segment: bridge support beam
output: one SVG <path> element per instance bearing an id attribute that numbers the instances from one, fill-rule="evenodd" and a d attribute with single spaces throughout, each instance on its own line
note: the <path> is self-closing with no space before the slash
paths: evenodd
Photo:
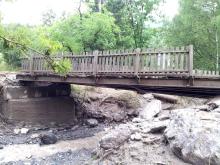
<path id="1" fill-rule="evenodd" d="M 31 84 L 23 86 L 15 85 L 17 86 L 4 86 L 1 94 L 0 109 L 0 116 L 8 122 L 13 123 L 21 122 L 31 124 L 43 124 L 47 125 L 57 123 L 72 123 L 76 120 L 75 113 L 75 107 L 74 102 L 70 95 L 71 90 L 70 85 L 66 84 L 52 84 L 43 83 L 39 84 Z"/>

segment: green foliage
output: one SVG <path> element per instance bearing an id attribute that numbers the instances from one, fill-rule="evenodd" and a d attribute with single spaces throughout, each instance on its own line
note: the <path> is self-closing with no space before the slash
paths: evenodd
<path id="1" fill-rule="evenodd" d="M 31 45 L 31 47 L 44 53 L 45 55 L 48 51 L 49 54 L 53 54 L 62 50 L 63 48 L 62 43 L 58 41 L 57 40 L 52 38 L 52 36 L 50 32 L 50 27 L 38 27 L 33 29 L 33 33 L 32 37 L 33 39 Z"/>
<path id="2" fill-rule="evenodd" d="M 219 0 L 180 0 L 180 12 L 168 26 L 167 31 L 167 43 L 171 46 L 179 46 L 193 44 L 195 53 L 194 60 L 195 68 L 204 69 L 210 69 L 214 70 L 216 67 L 216 53 L 217 49 L 216 36 L 220 39 L 220 28 L 219 24 L 220 10 L 220 4 Z"/>
<path id="3" fill-rule="evenodd" d="M 64 59 L 56 61 L 53 62 L 54 72 L 56 73 L 64 76 L 68 74 L 67 73 L 71 71 L 72 67 L 71 61 L 68 59 Z"/>
<path id="4" fill-rule="evenodd" d="M 20 58 L 24 56 L 25 56 L 27 50 L 23 47 L 19 47 L 15 44 L 4 39 L 3 38 L 0 42 L 0 50 L 3 55 L 5 62 L 12 66 L 19 67 L 20 65 Z M 17 25 L 9 25 L 5 27 L 1 27 L 0 34 L 1 36 L 5 36 L 8 39 L 12 41 L 15 41 L 23 45 L 29 45 L 31 42 L 31 37 L 30 39 L 31 33 L 28 27 L 21 26 Z"/>
<path id="5" fill-rule="evenodd" d="M 19 68 L 16 68 L 13 66 L 8 65 L 5 61 L 2 54 L 0 52 L 0 71 L 15 71 Z"/>
<path id="6" fill-rule="evenodd" d="M 116 20 L 116 24 L 120 27 L 121 31 L 121 35 L 118 44 L 122 46 L 127 48 L 132 47 L 146 47 L 147 43 L 150 38 L 150 36 L 147 31 L 146 24 L 147 21 L 151 21 L 151 14 L 157 4 L 159 4 L 160 0 L 135 0 L 137 1 L 126 0 L 120 1 L 122 0 L 111 0 L 107 1 L 106 7 L 114 16 Z"/>
<path id="7" fill-rule="evenodd" d="M 119 33 L 119 28 L 115 25 L 114 20 L 113 16 L 112 18 L 108 13 L 92 13 L 90 14 L 85 14 L 81 21 L 79 16 L 75 15 L 68 18 L 66 20 L 60 21 L 56 23 L 49 29 L 49 33 L 51 34 L 51 38 L 60 42 L 66 50 L 75 52 L 95 50 L 113 49 L 116 45 L 117 34 Z"/>
<path id="8" fill-rule="evenodd" d="M 81 33 L 83 40 L 84 47 L 90 50 L 101 50 L 112 49 L 116 47 L 116 37 L 119 32 L 119 28 L 114 24 L 114 18 L 112 17 L 107 13 L 107 14 L 98 13 L 94 13 L 90 15 L 89 15 L 83 19 L 82 24 Z"/>

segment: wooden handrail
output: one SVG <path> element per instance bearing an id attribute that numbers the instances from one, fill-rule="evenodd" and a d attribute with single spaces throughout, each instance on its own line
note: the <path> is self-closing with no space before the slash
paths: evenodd
<path id="1" fill-rule="evenodd" d="M 103 51 L 85 52 L 87 53 L 77 55 L 67 54 L 60 56 L 51 56 L 52 58 L 59 59 L 64 58 L 70 60 L 72 64 L 72 68 L 69 74 L 83 74 L 96 76 L 97 75 L 116 75 L 120 74 L 137 76 L 142 75 L 147 75 L 155 73 L 155 75 L 162 74 L 182 74 L 186 75 L 193 76 L 193 47 L 191 44 L 190 46 L 184 47 L 171 48 L 163 49 L 147 49 L 123 50 Z M 52 71 L 46 64 L 45 58 L 41 56 L 31 56 L 30 59 L 26 58 L 22 58 L 22 70 L 25 72 L 30 72 L 31 74 L 38 73 L 51 73 Z"/>

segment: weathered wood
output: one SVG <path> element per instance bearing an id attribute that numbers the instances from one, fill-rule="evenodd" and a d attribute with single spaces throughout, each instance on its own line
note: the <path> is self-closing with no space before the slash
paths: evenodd
<path id="1" fill-rule="evenodd" d="M 30 66 L 29 70 L 30 69 L 29 71 L 32 76 L 34 72 L 33 68 L 34 70 L 34 57 L 35 56 L 31 55 L 30 59 L 29 63 L 30 61 L 29 68 Z"/>
<path id="2" fill-rule="evenodd" d="M 135 62 L 135 71 L 134 71 L 136 76 L 138 76 L 139 67 L 140 61 L 140 55 L 141 49 L 139 48 L 134 51 L 136 51 Z"/>
<path id="3" fill-rule="evenodd" d="M 131 49 L 127 50 L 120 50 L 85 52 L 77 55 L 60 53 L 56 56 L 52 56 L 53 60 L 68 59 L 72 62 L 72 69 L 69 74 L 98 75 L 100 74 L 108 76 L 125 74 L 130 76 L 145 75 L 166 75 L 170 74 L 174 76 L 184 76 L 188 73 L 188 76 L 198 75 L 205 76 L 217 76 L 220 74 L 218 72 L 204 71 L 195 71 L 193 74 L 193 46 L 191 45 L 187 47 L 183 47 L 160 49 L 142 49 L 142 51 L 138 50 Z M 47 67 L 45 58 L 42 56 L 35 56 L 31 59 L 25 58 L 22 59 L 22 71 L 32 73 L 52 73 L 51 68 Z"/>
<path id="4" fill-rule="evenodd" d="M 189 76 L 193 76 L 193 45 L 190 45 L 189 48 L 189 59 L 188 64 L 189 62 L 189 69 L 188 67 L 189 72 Z"/>
<path id="5" fill-rule="evenodd" d="M 179 100 L 180 99 L 176 96 L 169 95 L 165 94 L 161 94 L 153 93 L 154 98 L 159 99 L 159 100 L 171 103 L 176 104 Z"/>
<path id="6" fill-rule="evenodd" d="M 94 52 L 93 65 L 93 75 L 96 75 L 98 62 L 98 51 L 96 51 Z"/>

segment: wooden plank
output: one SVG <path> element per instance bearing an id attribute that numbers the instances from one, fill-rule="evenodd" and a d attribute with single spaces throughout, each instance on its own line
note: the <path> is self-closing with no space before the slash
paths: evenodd
<path id="1" fill-rule="evenodd" d="M 96 75 L 97 73 L 98 57 L 98 51 L 96 51 L 94 52 L 93 65 L 93 75 Z"/>
<path id="2" fill-rule="evenodd" d="M 141 50 L 142 49 L 138 48 L 134 51 L 136 51 L 135 61 L 135 65 L 134 69 L 135 67 L 134 73 L 137 77 L 138 75 L 139 70 L 140 58 L 140 54 Z"/>
<path id="3" fill-rule="evenodd" d="M 112 72 L 116 71 L 115 70 L 116 58 L 115 56 L 112 56 L 112 61 L 113 59 L 112 66 Z"/>
<path id="4" fill-rule="evenodd" d="M 174 70 L 177 69 L 179 69 L 179 53 L 176 52 L 174 55 Z M 176 51 L 179 51 L 179 48 L 177 46 Z"/>
<path id="5" fill-rule="evenodd" d="M 29 71 L 32 76 L 34 72 L 33 70 L 34 68 L 33 69 L 34 65 L 34 57 L 35 56 L 31 55 L 30 60 L 30 65 L 29 63 L 30 69 Z"/>
<path id="6" fill-rule="evenodd" d="M 189 48 L 189 62 L 188 60 L 189 64 L 188 68 L 189 70 L 189 75 L 192 76 L 193 66 L 193 45 L 190 45 Z"/>

